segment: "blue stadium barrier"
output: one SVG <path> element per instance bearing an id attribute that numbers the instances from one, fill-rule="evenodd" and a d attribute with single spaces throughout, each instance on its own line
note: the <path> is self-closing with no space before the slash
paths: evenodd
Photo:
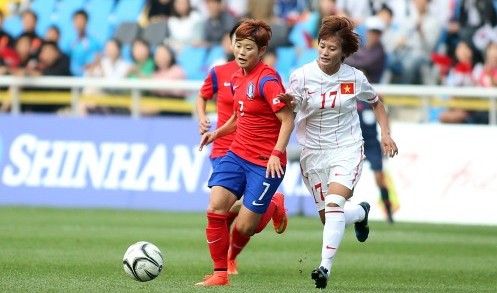
<path id="1" fill-rule="evenodd" d="M 174 211 L 195 211 L 204 212 L 207 206 L 209 190 L 206 184 L 211 172 L 209 157 L 210 146 L 199 153 L 198 123 L 193 118 L 132 119 L 125 117 L 93 117 L 85 119 L 38 115 L 20 116 L 0 115 L 0 205 L 17 205 L 92 208 L 150 209 Z M 314 200 L 308 194 L 301 180 L 299 162 L 289 163 L 280 191 L 285 194 L 285 204 L 291 214 L 303 211 L 311 216 L 316 214 Z"/>

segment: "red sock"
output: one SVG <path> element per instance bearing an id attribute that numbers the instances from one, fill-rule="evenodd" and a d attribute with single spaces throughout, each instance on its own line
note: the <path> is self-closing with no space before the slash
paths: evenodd
<path id="1" fill-rule="evenodd" d="M 237 230 L 236 225 L 235 225 L 232 230 L 231 236 L 232 238 L 230 248 L 229 259 L 231 260 L 235 260 L 237 256 L 243 249 L 246 246 L 250 239 L 250 236 L 246 236 L 242 234 Z"/>
<path id="2" fill-rule="evenodd" d="M 258 233 L 262 231 L 266 226 L 270 220 L 271 220 L 272 216 L 276 210 L 276 205 L 272 200 L 268 208 L 262 217 L 258 225 L 255 230 L 255 233 Z"/>
<path id="3" fill-rule="evenodd" d="M 238 215 L 238 213 L 234 213 L 230 211 L 229 211 L 227 215 L 227 226 L 229 231 L 230 229 L 230 228 L 233 222 L 236 218 Z"/>
<path id="4" fill-rule="evenodd" d="M 227 227 L 226 222 L 227 216 L 208 212 L 207 215 L 207 224 L 206 233 L 208 245 L 213 262 L 215 271 L 227 271 L 227 257 L 229 246 L 229 231 Z"/>

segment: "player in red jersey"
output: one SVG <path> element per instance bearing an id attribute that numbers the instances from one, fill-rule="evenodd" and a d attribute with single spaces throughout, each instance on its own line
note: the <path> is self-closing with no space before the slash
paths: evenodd
<path id="1" fill-rule="evenodd" d="M 216 99 L 217 107 L 217 124 L 216 128 L 220 128 L 233 115 L 233 95 L 231 89 L 231 77 L 239 68 L 235 59 L 224 64 L 213 67 L 205 79 L 197 97 L 196 108 L 199 121 L 199 131 L 201 135 L 210 130 L 211 126 L 210 121 L 206 114 L 206 106 L 208 100 Z M 228 257 L 228 274 L 238 274 L 236 258 L 249 241 L 250 237 L 242 236 L 233 226 Z M 217 165 L 226 154 L 233 140 L 235 134 L 234 132 L 214 141 L 210 157 L 212 167 L 213 171 Z M 227 217 L 227 224 L 229 231 L 233 222 L 238 215 L 242 202 L 238 199 L 228 212 Z M 286 221 L 282 227 L 279 223 L 275 222 L 278 225 L 274 225 L 275 231 L 279 234 L 283 233 L 286 227 Z M 241 23 L 240 21 L 233 28 L 229 34 L 233 47 L 234 33 Z M 273 199 L 276 203 L 283 202 L 282 193 L 276 193 Z"/>
<path id="2" fill-rule="evenodd" d="M 196 285 L 205 286 L 213 286 L 230 285 L 227 270 L 229 242 L 229 233 L 226 222 L 228 212 L 235 202 L 243 196 L 243 202 L 233 231 L 243 240 L 261 231 L 272 218 L 275 225 L 286 226 L 286 215 L 283 202 L 274 202 L 272 198 L 283 179 L 286 163 L 286 147 L 294 126 L 292 110 L 278 100 L 277 95 L 284 92 L 284 88 L 275 70 L 261 62 L 271 35 L 271 29 L 264 21 L 245 20 L 236 31 L 236 40 L 234 48 L 235 60 L 240 68 L 233 76 L 231 80 L 234 113 L 223 126 L 211 133 L 205 133 L 201 139 L 200 148 L 236 130 L 235 136 L 228 152 L 219 162 L 209 180 L 211 191 L 209 205 L 207 209 L 207 222 L 206 235 L 210 252 L 214 265 L 214 273 Z"/>

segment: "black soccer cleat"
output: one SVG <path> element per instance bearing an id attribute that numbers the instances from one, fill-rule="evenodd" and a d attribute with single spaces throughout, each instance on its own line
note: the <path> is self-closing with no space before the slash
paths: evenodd
<path id="1" fill-rule="evenodd" d="M 328 274 L 328 270 L 322 266 L 319 267 L 314 269 L 311 273 L 311 277 L 315 282 L 315 287 L 321 289 L 322 289 L 326 288 L 328 279 L 329 278 Z"/>
<path id="2" fill-rule="evenodd" d="M 359 242 L 365 242 L 368 238 L 369 233 L 368 216 L 370 209 L 370 204 L 367 202 L 362 202 L 358 204 L 365 210 L 365 215 L 364 219 L 360 222 L 355 223 L 355 231 L 356 237 Z"/>

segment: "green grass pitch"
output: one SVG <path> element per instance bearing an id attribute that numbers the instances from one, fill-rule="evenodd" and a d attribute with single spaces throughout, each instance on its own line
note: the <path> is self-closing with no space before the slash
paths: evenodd
<path id="1" fill-rule="evenodd" d="M 316 292 L 309 272 L 319 264 L 322 226 L 318 218 L 290 217 L 287 231 L 281 235 L 274 234 L 271 222 L 263 232 L 253 237 L 239 258 L 239 275 L 231 277 L 231 287 L 198 288 L 193 285 L 211 271 L 212 267 L 205 239 L 205 215 L 201 213 L 174 213 L 151 211 L 139 211 L 0 207 L 0 292 L 253 292 Z M 371 237 L 364 243 L 356 242 L 352 226 L 347 231 L 333 266 L 333 274 L 326 291 L 337 292 L 497 292 L 497 227 L 398 223 L 391 225 L 381 222 L 371 222 Z M 132 280 L 124 272 L 122 265 L 123 254 L 129 245 L 141 239 L 155 243 L 162 251 L 165 259 L 164 269 L 157 279 L 143 283 Z"/>

